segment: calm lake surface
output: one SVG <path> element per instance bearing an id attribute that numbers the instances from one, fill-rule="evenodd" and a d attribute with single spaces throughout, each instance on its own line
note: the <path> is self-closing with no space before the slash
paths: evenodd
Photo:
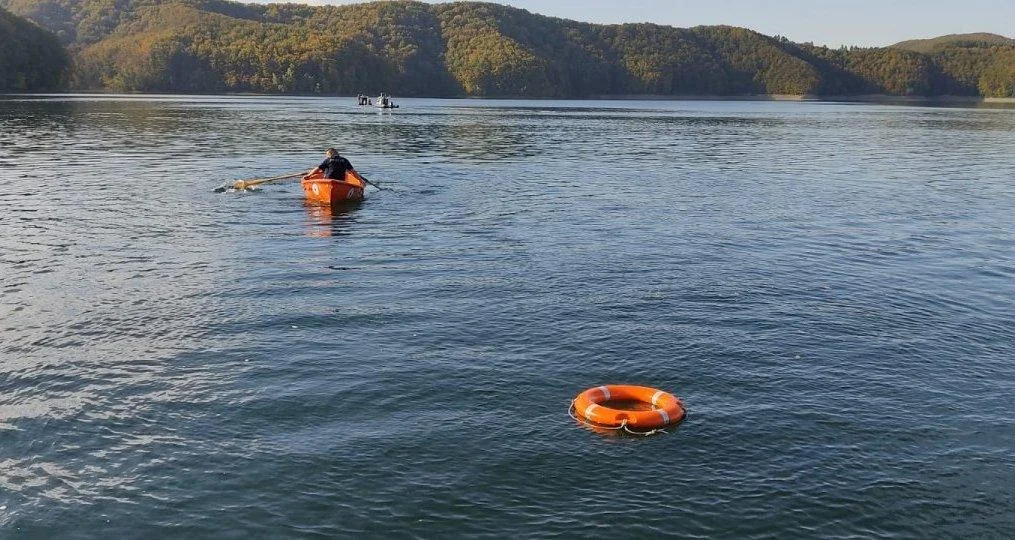
<path id="1" fill-rule="evenodd" d="M 7 97 L 0 103 L 0 537 L 362 537 L 903 537 L 1012 538 L 1015 523 L 1015 111 L 810 103 L 714 102 L 586 102 L 403 100 L 392 114 L 354 106 L 354 99 L 235 97 Z M 672 391 L 690 411 L 682 427 L 651 438 L 607 437 L 583 429 L 568 417 L 569 402 L 580 390 L 606 383 L 642 384 Z M 225 181 L 310 169 L 328 146 L 337 146 L 363 174 L 391 191 L 369 190 L 366 203 L 339 213 L 306 206 L 299 185 L 285 184 L 245 193 L 212 193 Z"/>

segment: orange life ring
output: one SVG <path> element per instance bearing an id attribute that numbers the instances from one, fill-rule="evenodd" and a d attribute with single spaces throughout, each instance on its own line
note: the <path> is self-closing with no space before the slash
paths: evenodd
<path id="1" fill-rule="evenodd" d="M 593 424 L 597 427 L 620 429 L 627 427 L 637 430 L 652 430 L 678 423 L 683 420 L 686 414 L 682 401 L 674 395 L 653 388 L 623 385 L 608 385 L 588 389 L 577 396 L 573 402 L 574 413 L 578 419 Z"/>

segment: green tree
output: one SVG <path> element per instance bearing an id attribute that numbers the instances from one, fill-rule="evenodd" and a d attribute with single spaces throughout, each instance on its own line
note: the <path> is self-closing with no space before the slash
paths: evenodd
<path id="1" fill-rule="evenodd" d="M 985 68 L 979 80 L 978 86 L 981 93 L 988 97 L 1003 97 L 1008 98 L 1015 97 L 1015 50 L 1010 50 L 997 55 L 992 63 Z"/>

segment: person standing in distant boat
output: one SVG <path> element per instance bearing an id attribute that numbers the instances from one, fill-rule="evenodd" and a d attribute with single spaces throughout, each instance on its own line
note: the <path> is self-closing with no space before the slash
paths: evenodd
<path id="1" fill-rule="evenodd" d="M 326 159 L 316 168 L 308 172 L 308 176 L 313 175 L 319 172 L 324 172 L 324 178 L 340 180 L 344 180 L 346 171 L 354 169 L 352 165 L 345 157 L 340 156 L 336 149 L 330 147 L 326 152 Z"/>

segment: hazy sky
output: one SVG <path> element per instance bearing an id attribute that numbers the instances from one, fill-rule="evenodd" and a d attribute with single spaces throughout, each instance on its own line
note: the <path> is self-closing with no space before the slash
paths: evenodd
<path id="1" fill-rule="evenodd" d="M 707 24 L 726 24 L 747 27 L 769 35 L 783 35 L 797 42 L 811 41 L 835 47 L 841 45 L 886 45 L 907 39 L 929 37 L 952 33 L 991 32 L 1013 37 L 1015 33 L 1015 0 L 682 0 L 498 0 L 497 3 L 508 4 L 541 14 L 599 23 L 648 22 L 683 27 Z M 322 4 L 343 4 L 360 3 L 355 0 L 301 0 L 305 3 Z"/>

